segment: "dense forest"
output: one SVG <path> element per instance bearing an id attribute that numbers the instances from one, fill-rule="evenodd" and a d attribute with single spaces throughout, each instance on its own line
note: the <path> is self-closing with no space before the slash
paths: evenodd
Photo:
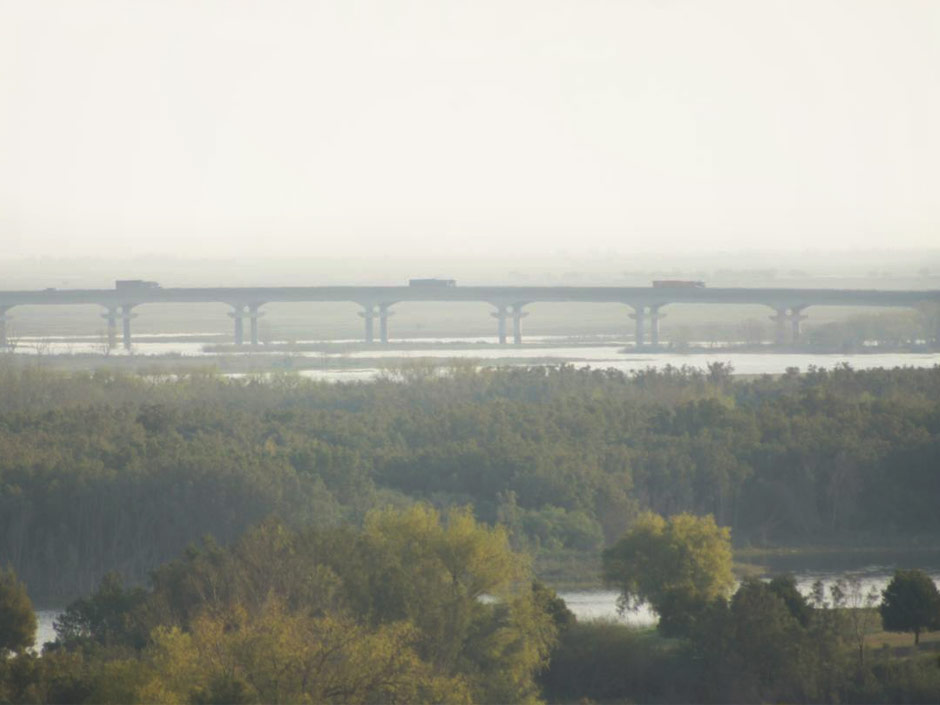
<path id="1" fill-rule="evenodd" d="M 57 605 L 93 589 L 107 572 L 117 570 L 132 583 L 145 582 L 148 572 L 207 535 L 226 546 L 252 525 L 273 516 L 295 527 L 359 526 L 370 509 L 423 501 L 438 507 L 469 506 L 479 521 L 507 526 L 514 547 L 540 556 L 573 553 L 595 556 L 618 538 L 640 512 L 713 514 L 739 545 L 853 541 L 875 543 L 940 533 L 940 471 L 940 368 L 854 371 L 846 367 L 739 380 L 726 365 L 713 365 L 707 372 L 669 368 L 633 374 L 566 367 L 481 370 L 461 365 L 442 372 L 414 364 L 373 383 L 327 384 L 290 376 L 226 378 L 211 374 L 125 376 L 108 371 L 66 375 L 41 368 L 0 368 L 0 563 L 12 565 L 37 603 Z"/>

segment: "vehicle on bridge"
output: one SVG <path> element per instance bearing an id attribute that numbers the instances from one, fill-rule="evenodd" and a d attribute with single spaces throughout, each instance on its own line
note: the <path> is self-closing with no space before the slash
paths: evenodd
<path id="1" fill-rule="evenodd" d="M 450 279 L 424 278 L 426 279 L 409 279 L 409 287 L 456 287 L 456 280 Z"/>
<path id="2" fill-rule="evenodd" d="M 679 280 L 654 280 L 651 285 L 655 288 L 705 288 L 705 283 L 701 281 Z"/>
<path id="3" fill-rule="evenodd" d="M 160 287 L 159 283 L 153 281 L 137 280 L 117 280 L 114 287 L 118 290 L 148 290 L 159 289 Z"/>

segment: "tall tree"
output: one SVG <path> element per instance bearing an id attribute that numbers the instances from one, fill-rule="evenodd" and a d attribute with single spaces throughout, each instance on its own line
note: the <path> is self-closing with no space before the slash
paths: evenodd
<path id="1" fill-rule="evenodd" d="M 4 657 L 10 652 L 19 652 L 33 646 L 36 639 L 37 623 L 32 604 L 24 584 L 20 582 L 12 568 L 0 569 L 0 658 Z"/>
<path id="2" fill-rule="evenodd" d="M 604 576 L 607 583 L 621 589 L 620 604 L 623 609 L 633 608 L 644 602 L 650 604 L 660 616 L 660 630 L 669 634 L 680 634 L 686 632 L 696 613 L 715 600 L 728 597 L 734 584 L 731 568 L 732 560 L 729 529 L 717 526 L 712 516 L 698 517 L 688 514 L 681 514 L 665 519 L 657 514 L 647 513 L 640 516 L 632 528 L 612 547 L 603 553 Z"/>
<path id="3" fill-rule="evenodd" d="M 547 664 L 549 654 L 556 641 L 557 630 L 544 604 L 539 604 L 532 590 L 527 558 L 512 551 L 505 531 L 500 527 L 490 528 L 475 521 L 469 509 L 452 509 L 443 517 L 430 506 L 416 505 L 404 511 L 382 510 L 369 513 L 363 535 L 366 550 L 355 559 L 347 552 L 345 561 L 363 560 L 360 570 L 365 573 L 370 605 L 357 608 L 383 624 L 405 618 L 418 628 L 417 651 L 441 672 L 465 677 L 475 702 L 517 702 L 537 696 L 536 672 Z M 333 565 L 344 578 L 342 565 Z"/>
<path id="4" fill-rule="evenodd" d="M 883 600 L 880 609 L 885 630 L 899 632 L 913 632 L 915 637 L 915 646 L 919 644 L 920 632 L 940 628 L 940 593 L 932 580 L 923 570 L 898 570 L 883 593 Z"/>

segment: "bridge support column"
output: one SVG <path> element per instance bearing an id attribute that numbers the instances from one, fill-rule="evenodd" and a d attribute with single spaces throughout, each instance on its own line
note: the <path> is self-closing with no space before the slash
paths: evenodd
<path id="1" fill-rule="evenodd" d="M 666 316 L 659 312 L 660 306 L 649 306 L 650 330 L 650 345 L 655 348 L 659 346 L 660 340 L 660 320 Z"/>
<path id="2" fill-rule="evenodd" d="M 235 345 L 243 345 L 244 341 L 244 318 L 246 313 L 244 304 L 231 304 L 234 310 L 228 314 L 234 320 L 234 329 L 233 336 Z"/>
<path id="3" fill-rule="evenodd" d="M 358 314 L 364 319 L 364 339 L 365 343 L 370 344 L 374 343 L 374 328 L 375 306 L 374 304 L 362 304 L 364 310 Z"/>
<path id="4" fill-rule="evenodd" d="M 777 308 L 775 314 L 769 318 L 775 323 L 775 344 L 780 345 L 786 344 L 787 340 L 786 321 L 787 323 L 787 308 Z"/>
<path id="5" fill-rule="evenodd" d="M 517 303 L 513 304 L 511 312 L 513 321 L 513 340 L 514 344 L 518 345 L 522 343 L 521 319 L 529 315 L 521 310 L 525 304 L 521 303 Z"/>
<path id="6" fill-rule="evenodd" d="M 263 304 L 255 303 L 248 305 L 248 314 L 250 326 L 250 341 L 252 346 L 257 346 L 259 343 L 258 319 L 265 314 L 257 309 Z"/>
<path id="7" fill-rule="evenodd" d="M 507 331 L 506 327 L 507 317 L 507 304 L 494 304 L 497 308 L 496 312 L 491 313 L 491 316 L 497 319 L 498 325 L 498 340 L 499 344 L 504 345 L 507 343 Z"/>
<path id="8" fill-rule="evenodd" d="M 642 305 L 634 306 L 634 314 L 630 314 L 630 318 L 635 321 L 635 346 L 637 349 L 645 347 L 645 329 L 646 307 Z"/>
<path id="9" fill-rule="evenodd" d="M 795 307 L 791 309 L 790 319 L 791 325 L 791 339 L 794 344 L 799 343 L 801 338 L 801 321 L 806 319 L 808 317 L 801 314 L 802 307 Z"/>
<path id="10" fill-rule="evenodd" d="M 388 322 L 388 318 L 394 314 L 389 309 L 392 304 L 386 303 L 382 303 L 378 305 L 379 325 L 379 336 L 381 344 L 387 344 L 389 341 Z"/>
<path id="11" fill-rule="evenodd" d="M 136 314 L 132 313 L 133 304 L 123 304 L 121 307 L 121 311 L 123 342 L 124 349 L 130 351 L 132 343 L 131 332 L 131 319 L 136 318 Z"/>
<path id="12" fill-rule="evenodd" d="M 109 351 L 116 347 L 117 333 L 117 320 L 119 316 L 119 311 L 120 307 L 112 306 L 106 306 L 107 312 L 101 315 L 107 322 L 107 347 Z"/>
<path id="13" fill-rule="evenodd" d="M 7 323 L 10 317 L 7 315 L 7 311 L 12 307 L 6 306 L 0 306 L 0 348 L 7 348 L 9 344 L 8 342 Z"/>
<path id="14" fill-rule="evenodd" d="M 805 306 L 794 306 L 792 307 L 780 307 L 776 308 L 776 314 L 770 317 L 775 324 L 775 342 L 777 345 L 794 344 L 799 343 L 801 336 L 801 321 L 808 317 L 801 313 Z M 789 322 L 790 331 L 786 330 Z"/>

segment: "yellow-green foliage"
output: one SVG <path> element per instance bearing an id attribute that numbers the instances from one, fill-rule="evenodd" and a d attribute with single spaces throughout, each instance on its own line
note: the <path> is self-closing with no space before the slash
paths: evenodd
<path id="1" fill-rule="evenodd" d="M 401 510 L 387 509 L 369 513 L 362 531 L 347 528 L 293 531 L 273 519 L 251 530 L 231 548 L 208 542 L 153 573 L 151 590 L 135 600 L 90 598 L 81 604 L 102 606 L 108 614 L 85 620 L 72 608 L 81 636 L 62 640 L 59 653 L 80 652 L 88 659 L 79 683 L 90 697 L 68 695 L 69 701 L 165 703 L 467 703 L 531 702 L 537 700 L 536 672 L 545 667 L 558 634 L 548 601 L 533 588 L 527 557 L 512 552 L 505 530 L 478 523 L 468 509 L 454 509 L 443 515 L 425 504 Z M 122 592 L 107 579 L 101 589 L 105 596 Z M 138 625 L 150 631 L 146 644 L 137 645 Z M 135 625 L 129 630 L 108 628 L 115 623 Z M 41 691 L 52 693 L 46 677 Z"/>
<path id="2" fill-rule="evenodd" d="M 175 627 L 160 627 L 153 632 L 153 644 L 145 653 L 153 674 L 136 692 L 138 702 L 170 703 L 235 701 L 266 703 L 361 703 L 470 702 L 464 679 L 436 674 L 430 665 L 420 659 L 413 648 L 419 634 L 413 626 L 402 622 L 369 629 L 347 617 L 329 616 L 316 618 L 287 612 L 278 599 L 273 599 L 254 617 L 237 607 L 215 616 L 205 615 L 196 620 L 188 634 Z"/>
<path id="3" fill-rule="evenodd" d="M 407 617 L 419 630 L 420 652 L 442 672 L 465 675 L 475 702 L 517 702 L 536 696 L 534 673 L 546 664 L 556 633 L 550 617 L 533 599 L 527 558 L 512 551 L 503 528 L 490 528 L 476 522 L 469 509 L 452 509 L 443 520 L 435 509 L 421 504 L 403 511 L 381 510 L 368 515 L 364 534 L 371 547 L 392 560 L 391 571 L 406 593 L 395 601 L 404 601 Z"/>
<path id="4" fill-rule="evenodd" d="M 712 516 L 699 517 L 689 514 L 680 514 L 667 519 L 652 513 L 644 513 L 617 543 L 604 553 L 604 569 L 606 582 L 622 590 L 622 605 L 629 606 L 648 601 L 662 616 L 662 608 L 676 601 L 706 603 L 729 596 L 734 584 L 729 528 L 717 526 Z"/>
<path id="5" fill-rule="evenodd" d="M 35 639 L 37 624 L 35 614 L 24 584 L 20 582 L 12 568 L 0 569 L 0 658 L 4 658 L 8 653 L 21 651 L 32 646 Z"/>

